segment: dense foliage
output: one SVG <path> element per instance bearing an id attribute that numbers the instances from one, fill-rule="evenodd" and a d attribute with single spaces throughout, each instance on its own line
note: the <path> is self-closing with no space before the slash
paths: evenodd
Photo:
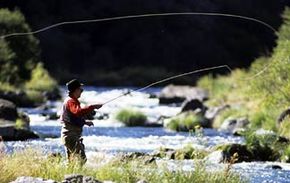
<path id="1" fill-rule="evenodd" d="M 42 92 L 57 92 L 57 84 L 44 67 L 40 59 L 40 52 L 39 41 L 32 35 L 27 35 L 23 36 L 17 36 L 1 38 L 0 41 L 0 92 L 12 91 L 18 93 L 20 91 L 24 91 L 24 95 L 22 95 L 22 99 L 26 101 L 25 104 L 20 104 L 17 102 L 19 105 L 35 105 L 31 103 L 40 103 L 44 101 L 44 98 Z M 27 32 L 32 31 L 26 21 L 24 15 L 19 10 L 11 11 L 7 9 L 0 9 L 0 34 L 1 36 L 17 32 Z"/>
<path id="2" fill-rule="evenodd" d="M 283 16 L 284 18 L 284 22 L 277 34 L 278 38 L 277 43 L 272 55 L 268 57 L 263 57 L 256 59 L 248 70 L 235 70 L 228 76 L 221 76 L 215 79 L 210 76 L 206 76 L 199 81 L 199 86 L 206 88 L 209 90 L 213 98 L 208 102 L 212 105 L 217 105 L 226 103 L 231 105 L 232 109 L 226 111 L 221 115 L 225 117 L 232 116 L 248 116 L 252 127 L 257 128 L 263 127 L 263 128 L 271 130 L 278 130 L 283 135 L 290 137 L 289 118 L 286 118 L 284 123 L 278 128 L 276 121 L 280 113 L 284 110 L 289 107 L 290 103 L 290 74 L 289 76 L 290 66 L 290 9 L 286 8 Z"/>
<path id="3" fill-rule="evenodd" d="M 37 39 L 31 35 L 29 36 L 16 37 L 1 39 L 0 42 L 0 82 L 11 83 L 9 84 L 15 85 L 24 81 L 30 79 L 31 72 L 35 66 L 39 61 L 39 57 L 40 51 Z M 24 16 L 17 10 L 12 12 L 7 9 L 0 9 L 0 35 L 10 34 L 16 32 L 27 32 L 31 30 L 25 20 Z"/>

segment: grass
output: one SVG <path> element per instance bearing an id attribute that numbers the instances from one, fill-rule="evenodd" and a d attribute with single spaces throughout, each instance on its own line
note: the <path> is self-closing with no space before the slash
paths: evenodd
<path id="1" fill-rule="evenodd" d="M 290 97 L 290 77 L 289 73 L 290 67 L 289 60 L 290 62 L 290 9 L 286 8 L 283 15 L 284 19 L 284 23 L 277 34 L 278 38 L 277 41 L 277 45 L 270 57 L 260 57 L 253 62 L 249 69 L 245 70 L 236 69 L 226 76 L 222 76 L 212 77 L 211 75 L 205 76 L 198 81 L 198 86 L 202 87 L 208 90 L 210 94 L 210 99 L 207 103 L 208 105 L 217 106 L 227 104 L 234 106 L 241 106 L 244 111 L 231 111 L 225 112 L 221 118 L 228 117 L 243 113 L 247 115 L 251 123 L 250 126 L 256 129 L 261 128 L 282 132 L 282 130 L 278 129 L 276 124 L 276 120 L 280 113 L 289 107 Z M 283 135 L 286 131 L 290 131 L 290 126 L 284 125 Z M 222 120 L 221 120 L 214 126 L 218 128 Z"/>
<path id="2" fill-rule="evenodd" d="M 119 121 L 123 123 L 127 126 L 143 126 L 146 122 L 148 117 L 141 112 L 137 111 L 133 109 L 122 109 L 115 114 L 115 118 Z"/>
<path id="3" fill-rule="evenodd" d="M 225 175 L 225 171 L 213 172 L 207 172 L 204 167 L 201 166 L 192 171 L 185 172 L 180 170 L 174 171 L 170 171 L 165 167 L 161 168 L 153 164 L 146 165 L 142 162 L 133 160 L 128 162 L 123 162 L 117 159 L 113 160 L 106 164 L 102 165 L 97 168 L 87 167 L 81 167 L 78 163 L 67 166 L 62 158 L 56 157 L 52 157 L 48 158 L 45 154 L 31 149 L 9 155 L 2 155 L 0 159 L 0 183 L 7 183 L 14 180 L 20 176 L 25 176 L 40 177 L 59 181 L 63 180 L 65 175 L 70 174 L 81 174 L 87 176 L 91 176 L 98 180 L 110 180 L 116 182 L 136 182 L 139 180 L 145 180 L 148 182 L 156 183 L 165 182 L 163 183 L 176 182 L 184 183 L 191 182 L 217 182 L 238 183 L 243 182 L 239 176 L 230 172 Z"/>
<path id="4" fill-rule="evenodd" d="M 169 120 L 165 125 L 165 127 L 171 130 L 176 131 L 187 131 L 185 132 L 191 131 L 195 131 L 195 127 L 197 126 L 201 126 L 201 124 L 204 119 L 201 115 L 187 112 L 183 113 L 181 113 L 181 114 L 171 118 Z"/>
<path id="5" fill-rule="evenodd" d="M 188 146 L 185 146 L 181 149 L 176 150 L 175 157 L 175 159 L 179 160 L 190 159 L 202 159 L 206 157 L 206 156 L 210 153 L 204 150 L 195 149 L 195 148 L 190 145 L 186 145 Z"/>

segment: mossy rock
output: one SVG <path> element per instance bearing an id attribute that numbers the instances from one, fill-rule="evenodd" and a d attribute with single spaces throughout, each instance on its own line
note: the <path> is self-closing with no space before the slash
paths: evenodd
<path id="1" fill-rule="evenodd" d="M 251 151 L 249 151 L 246 145 L 236 144 L 226 144 L 228 145 L 224 145 L 216 147 L 217 150 L 222 150 L 224 162 L 231 162 L 232 157 L 234 157 L 236 153 L 237 155 L 237 157 L 234 163 L 243 162 L 249 162 L 254 160 L 254 157 Z"/>
<path id="2" fill-rule="evenodd" d="M 261 131 L 257 132 L 253 132 L 248 134 L 245 134 L 246 144 L 247 147 L 249 151 L 251 151 L 257 161 L 276 161 L 280 159 L 281 157 L 281 150 L 285 149 L 289 144 L 289 143 L 288 139 L 281 137 L 273 132 Z"/>
<path id="3" fill-rule="evenodd" d="M 164 125 L 167 128 L 174 131 L 185 131 L 183 132 L 195 131 L 196 127 L 208 127 L 209 122 L 203 115 L 194 113 L 195 112 L 185 112 L 178 115 L 167 120 Z"/>

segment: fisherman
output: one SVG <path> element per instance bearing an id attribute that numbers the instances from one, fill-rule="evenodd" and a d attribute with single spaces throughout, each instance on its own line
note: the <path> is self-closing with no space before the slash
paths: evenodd
<path id="1" fill-rule="evenodd" d="M 65 146 L 68 160 L 70 162 L 76 158 L 81 160 L 81 164 L 84 164 L 86 162 L 85 147 L 82 141 L 81 135 L 83 126 L 85 125 L 90 126 L 94 126 L 93 122 L 85 120 L 85 116 L 89 114 L 95 110 L 93 109 L 98 109 L 102 107 L 102 104 L 90 105 L 82 108 L 78 99 L 81 95 L 83 91 L 82 85 L 77 79 L 73 79 L 66 84 L 68 92 L 68 96 L 65 100 L 62 107 L 62 111 L 60 116 L 61 124 L 62 122 L 61 139 Z"/>

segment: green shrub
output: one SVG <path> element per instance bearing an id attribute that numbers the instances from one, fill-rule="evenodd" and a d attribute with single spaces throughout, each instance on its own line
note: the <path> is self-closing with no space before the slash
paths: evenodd
<path id="1" fill-rule="evenodd" d="M 122 109 L 116 113 L 115 118 L 119 121 L 123 123 L 127 126 L 142 126 L 146 123 L 147 119 L 147 117 L 141 112 L 131 109 Z"/>
<path id="2" fill-rule="evenodd" d="M 165 127 L 171 130 L 176 131 L 187 131 L 185 132 L 191 131 L 195 131 L 195 127 L 198 126 L 202 126 L 202 124 L 205 119 L 202 115 L 198 114 L 191 113 L 189 112 L 184 112 L 186 113 L 181 113 L 181 114 L 171 118 L 168 121 L 165 125 Z"/>
<path id="3" fill-rule="evenodd" d="M 57 87 L 57 83 L 49 74 L 45 68 L 44 68 L 42 63 L 40 61 L 32 72 L 30 81 L 28 81 L 25 85 L 26 88 L 31 90 L 42 91 L 52 91 L 56 89 Z"/>
<path id="4" fill-rule="evenodd" d="M 26 125 L 24 121 L 22 119 L 18 118 L 16 121 L 15 126 L 15 128 L 19 129 L 23 129 Z"/>

